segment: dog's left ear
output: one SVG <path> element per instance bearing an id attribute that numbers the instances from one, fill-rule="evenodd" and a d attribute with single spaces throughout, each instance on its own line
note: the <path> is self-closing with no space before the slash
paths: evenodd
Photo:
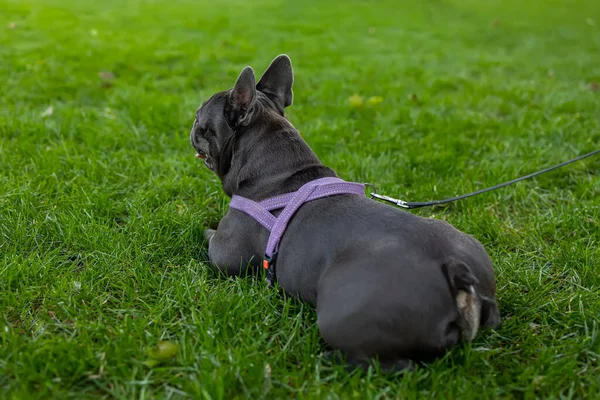
<path id="1" fill-rule="evenodd" d="M 293 94 L 292 90 L 293 80 L 293 72 L 290 58 L 283 53 L 274 59 L 264 73 L 256 87 L 260 91 L 268 96 L 275 104 L 280 112 L 283 114 L 285 108 L 291 105 L 293 101 Z"/>
<path id="2" fill-rule="evenodd" d="M 227 117 L 229 122 L 234 127 L 249 125 L 254 109 L 254 105 L 256 101 L 256 90 L 255 75 L 253 69 L 249 66 L 243 69 L 238 78 L 229 96 L 230 109 Z"/>

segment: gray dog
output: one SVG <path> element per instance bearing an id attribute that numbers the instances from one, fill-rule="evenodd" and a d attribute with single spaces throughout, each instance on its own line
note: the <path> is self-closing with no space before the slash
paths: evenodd
<path id="1" fill-rule="evenodd" d="M 316 306 L 320 332 L 325 341 L 353 365 L 367 366 L 377 358 L 382 368 L 394 370 L 409 368 L 416 362 L 427 361 L 439 356 L 463 339 L 470 342 L 480 327 L 495 327 L 501 322 L 495 298 L 495 277 L 490 258 L 477 240 L 440 220 L 422 218 L 358 195 L 340 194 L 303 203 L 289 222 L 278 248 L 276 282 L 289 294 L 298 297 Z M 335 172 L 322 164 L 294 127 L 284 116 L 284 109 L 292 104 L 293 73 L 290 59 L 284 54 L 273 60 L 257 84 L 252 67 L 243 69 L 233 88 L 213 95 L 197 111 L 191 134 L 191 143 L 208 168 L 218 175 L 227 196 L 238 196 L 257 201 L 296 191 L 309 182 L 322 178 L 336 177 Z M 231 207 L 216 229 L 205 231 L 210 261 L 219 270 L 231 275 L 239 275 L 249 268 L 259 270 L 270 232 L 249 214 Z"/>

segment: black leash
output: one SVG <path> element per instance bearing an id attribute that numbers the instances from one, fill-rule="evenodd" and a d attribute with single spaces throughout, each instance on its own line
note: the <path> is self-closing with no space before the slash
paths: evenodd
<path id="1" fill-rule="evenodd" d="M 450 198 L 425 202 L 409 202 L 382 195 L 376 193 L 376 188 L 372 185 L 367 185 L 374 189 L 374 193 L 371 193 L 371 197 L 377 199 L 385 201 L 406 209 L 412 209 L 449 203 L 474 196 L 501 188 L 545 173 L 565 166 L 600 153 L 600 149 L 591 152 L 551 167 L 546 168 L 528 175 L 511 180 L 494 186 L 458 196 Z"/>

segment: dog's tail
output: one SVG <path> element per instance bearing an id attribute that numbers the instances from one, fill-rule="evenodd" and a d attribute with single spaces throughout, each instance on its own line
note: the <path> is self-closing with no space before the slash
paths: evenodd
<path id="1" fill-rule="evenodd" d="M 458 324 L 462 334 L 463 339 L 469 342 L 474 338 L 480 327 L 493 327 L 499 325 L 499 312 L 495 301 L 484 296 L 478 293 L 478 281 L 467 264 L 460 261 L 453 260 L 443 264 L 442 268 L 448 282 L 459 312 Z"/>

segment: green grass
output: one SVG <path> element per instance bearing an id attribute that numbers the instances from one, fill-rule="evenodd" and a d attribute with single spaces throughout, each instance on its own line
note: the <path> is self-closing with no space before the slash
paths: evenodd
<path id="1" fill-rule="evenodd" d="M 202 230 L 217 223 L 228 206 L 217 179 L 195 159 L 188 137 L 196 107 L 213 92 L 231 87 L 241 68 L 251 63 L 259 74 L 276 54 L 289 53 L 296 69 L 295 102 L 287 114 L 322 160 L 347 180 L 374 182 L 381 192 L 413 201 L 447 197 L 501 182 L 600 147 L 600 69 L 600 4 L 596 1 L 449 0 L 407 1 L 154 1 L 0 0 L 0 390 L 3 398 L 290 398 L 531 398 L 535 397 L 600 398 L 600 159 L 590 159 L 524 183 L 445 207 L 415 211 L 420 215 L 444 219 L 481 240 L 494 260 L 498 282 L 498 297 L 504 325 L 498 332 L 482 332 L 472 344 L 460 346 L 439 361 L 402 376 L 346 371 L 342 366 L 326 364 L 318 355 L 324 348 L 312 309 L 268 290 L 260 278 L 222 278 L 208 268 Z M 175 360 L 150 368 L 144 364 L 147 349 L 164 340 L 180 345 Z M 380 105 L 353 109 L 347 100 L 353 95 L 384 97 Z"/>

